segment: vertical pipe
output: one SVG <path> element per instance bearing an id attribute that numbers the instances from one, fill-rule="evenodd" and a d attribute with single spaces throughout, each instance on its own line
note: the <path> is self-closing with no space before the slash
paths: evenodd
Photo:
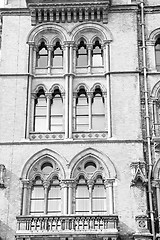
<path id="1" fill-rule="evenodd" d="M 146 49 L 145 34 L 145 30 L 144 11 L 144 0 L 141 0 L 140 4 L 141 12 L 141 22 L 142 38 L 142 42 L 143 60 L 143 68 L 144 86 L 145 103 L 146 119 L 146 125 L 147 137 L 148 155 L 148 164 L 149 168 L 148 173 L 148 189 L 149 203 L 150 211 L 151 227 L 153 236 L 153 240 L 155 239 L 155 235 L 154 220 L 153 206 L 152 197 L 152 191 L 151 180 L 152 168 L 152 164 L 151 145 L 151 140 L 150 131 L 149 108 L 148 95 L 147 76 L 147 68 Z"/>

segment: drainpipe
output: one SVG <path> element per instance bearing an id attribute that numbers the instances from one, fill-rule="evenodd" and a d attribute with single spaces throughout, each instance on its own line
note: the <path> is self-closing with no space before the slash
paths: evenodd
<path id="1" fill-rule="evenodd" d="M 149 166 L 148 175 L 148 189 L 149 203 L 150 213 L 151 227 L 153 236 L 153 240 L 155 240 L 155 236 L 154 219 L 153 205 L 152 198 L 152 189 L 151 182 L 152 166 L 152 162 L 151 147 L 151 143 L 150 128 L 149 109 L 148 95 L 147 76 L 147 66 L 146 61 L 147 63 L 146 55 L 146 51 L 145 34 L 145 30 L 144 11 L 144 0 L 141 0 L 140 2 L 141 16 L 141 23 L 142 37 L 142 41 L 143 59 L 143 68 L 144 86 L 145 104 L 146 118 L 146 122 L 147 138 L 148 156 L 148 168 Z"/>

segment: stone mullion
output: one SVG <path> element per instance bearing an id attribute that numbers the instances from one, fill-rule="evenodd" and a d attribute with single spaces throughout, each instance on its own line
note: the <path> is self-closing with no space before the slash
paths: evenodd
<path id="1" fill-rule="evenodd" d="M 48 71 L 49 76 L 51 73 L 51 64 L 52 50 L 52 46 L 47 46 L 48 54 L 48 67 L 47 65 Z"/>
<path id="2" fill-rule="evenodd" d="M 68 62 L 69 56 L 69 47 L 68 43 L 65 43 L 64 47 L 65 51 L 65 94 L 66 92 L 65 97 L 65 138 L 68 139 L 69 135 L 69 60 Z"/>
<path id="3" fill-rule="evenodd" d="M 67 191 L 68 187 L 67 186 L 67 182 L 63 181 L 61 183 L 62 193 L 62 197 L 63 195 L 62 200 L 63 200 L 62 203 L 62 214 L 67 214 L 67 207 L 68 203 L 67 198 Z"/>
<path id="4" fill-rule="evenodd" d="M 88 60 L 87 58 L 88 62 L 88 73 L 91 73 L 92 59 L 92 53 L 91 55 L 92 49 L 92 45 L 88 44 L 87 46 L 88 56 Z"/>
<path id="5" fill-rule="evenodd" d="M 35 102 L 37 98 L 37 96 L 34 92 L 32 95 L 31 93 L 31 106 L 29 110 L 30 112 L 30 129 L 31 133 L 33 131 L 35 131 Z M 28 136 L 29 138 L 29 135 Z"/>
<path id="6" fill-rule="evenodd" d="M 73 189 L 74 181 L 70 180 L 69 182 L 68 180 L 68 214 L 73 214 L 73 203 L 72 205 L 73 201 Z"/>
<path id="7" fill-rule="evenodd" d="M 77 96 L 75 92 L 73 95 L 73 129 L 76 130 L 76 96 Z"/>
<path id="8" fill-rule="evenodd" d="M 92 93 L 88 93 L 88 97 L 89 105 L 88 103 L 89 116 L 89 120 L 88 118 L 89 124 L 89 130 L 92 130 Z"/>
<path id="9" fill-rule="evenodd" d="M 25 179 L 22 181 L 23 185 L 23 200 L 22 211 L 22 215 L 27 215 L 28 214 L 28 210 L 27 212 L 28 208 L 27 203 L 29 202 L 28 195 L 29 181 L 28 179 Z"/>
<path id="10" fill-rule="evenodd" d="M 114 204 L 113 189 L 113 182 L 109 180 L 107 180 L 105 181 L 106 193 L 106 208 L 108 204 L 109 205 L 108 212 L 110 214 L 114 214 Z"/>
<path id="11" fill-rule="evenodd" d="M 46 94 L 47 103 L 47 107 L 46 120 L 46 130 L 49 131 L 50 131 L 50 127 L 51 115 L 51 104 L 52 94 L 50 93 L 48 94 Z"/>
<path id="12" fill-rule="evenodd" d="M 92 214 L 92 204 L 93 206 L 92 201 L 93 203 L 92 197 L 93 193 L 92 195 L 93 189 L 93 182 L 91 181 L 88 182 L 89 192 L 89 214 Z"/>
<path id="13" fill-rule="evenodd" d="M 108 117 L 108 113 L 107 100 L 107 93 L 105 93 L 107 92 L 103 93 L 104 101 L 105 113 L 104 111 L 105 117 L 105 129 L 107 132 L 108 128 L 108 120 L 107 122 Z"/>
<path id="14" fill-rule="evenodd" d="M 44 213 L 46 216 L 48 209 L 48 192 L 49 184 L 46 180 L 43 184 L 44 188 Z"/>

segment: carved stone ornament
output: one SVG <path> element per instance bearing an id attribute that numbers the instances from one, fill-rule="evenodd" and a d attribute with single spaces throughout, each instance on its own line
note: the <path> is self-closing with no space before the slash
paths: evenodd
<path id="1" fill-rule="evenodd" d="M 65 1 L 59 0 L 26 0 L 27 6 L 29 7 L 31 14 L 31 21 L 32 25 L 41 24 L 39 23 L 48 22 L 57 22 L 55 23 L 62 22 L 60 23 L 67 22 L 73 22 L 94 21 L 106 23 L 108 22 L 108 11 L 110 4 L 111 0 L 97 0 L 96 2 L 92 0 L 86 0 L 80 1 L 76 0 L 72 1 L 66 0 Z"/>
<path id="2" fill-rule="evenodd" d="M 140 182 L 145 185 L 147 182 L 146 171 L 145 167 L 145 163 L 143 162 L 133 162 L 135 163 L 131 163 L 131 166 L 130 164 L 132 174 L 133 178 L 132 176 L 131 186 L 135 186 L 138 182 Z"/>

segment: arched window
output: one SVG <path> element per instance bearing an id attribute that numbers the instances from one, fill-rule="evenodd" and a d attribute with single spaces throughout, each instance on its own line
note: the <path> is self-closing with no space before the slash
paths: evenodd
<path id="1" fill-rule="evenodd" d="M 82 175 L 78 180 L 78 182 L 76 188 L 76 213 L 80 214 L 89 213 L 89 193 L 88 186 L 87 186 L 85 178 Z"/>
<path id="2" fill-rule="evenodd" d="M 103 98 L 102 92 L 99 86 L 98 88 L 96 88 L 93 94 L 92 103 L 92 129 L 95 130 L 104 130 L 105 128 L 105 111 L 104 96 Z"/>
<path id="3" fill-rule="evenodd" d="M 157 71 L 160 71 L 160 37 L 159 37 L 156 42 L 155 45 L 155 49 L 156 63 L 156 67 Z"/>
<path id="4" fill-rule="evenodd" d="M 41 177 L 37 177 L 34 182 L 32 188 L 31 192 L 30 207 L 30 214 L 33 215 L 40 215 L 44 213 L 44 188 L 42 184 L 42 182 L 40 178 Z"/>
<path id="5" fill-rule="evenodd" d="M 63 53 L 62 48 L 59 41 L 57 41 L 56 44 L 53 49 L 52 54 L 52 66 L 55 67 L 62 67 L 63 63 Z"/>
<path id="6" fill-rule="evenodd" d="M 50 130 L 53 131 L 62 131 L 63 123 L 63 102 L 61 94 L 59 90 L 60 89 L 56 89 L 52 95 L 51 106 L 50 124 Z"/>
<path id="7" fill-rule="evenodd" d="M 41 42 L 41 43 L 38 49 L 36 62 L 36 66 L 39 68 L 46 68 L 48 64 L 48 53 L 47 48 L 44 42 Z"/>
<path id="8" fill-rule="evenodd" d="M 101 45 L 98 40 L 96 40 L 94 46 L 93 44 L 92 57 L 92 66 L 102 66 L 103 64 L 103 52 L 101 48 Z"/>
<path id="9" fill-rule="evenodd" d="M 89 114 L 88 103 L 88 99 L 87 94 L 84 88 L 81 88 L 78 93 L 77 95 L 76 104 L 76 130 L 79 131 L 83 131 L 88 130 L 89 126 Z"/>
<path id="10" fill-rule="evenodd" d="M 88 62 L 88 54 L 87 47 L 84 41 L 82 40 L 78 46 L 77 55 L 77 66 L 79 67 L 83 67 L 87 66 Z"/>
<path id="11" fill-rule="evenodd" d="M 47 206 L 48 206 L 47 214 L 52 214 L 61 213 L 61 191 L 59 179 L 57 177 L 53 179 L 50 185 L 48 192 L 48 202 Z"/>
<path id="12" fill-rule="evenodd" d="M 95 214 L 101 214 L 106 212 L 107 211 L 106 206 L 107 206 L 106 203 L 106 190 L 104 184 L 104 182 L 101 176 L 98 176 L 93 186 L 92 195 L 92 213 Z"/>
<path id="13" fill-rule="evenodd" d="M 46 122 L 47 106 L 45 94 L 43 89 L 40 89 L 37 95 L 37 99 L 35 99 L 35 103 L 34 116 L 34 131 L 46 131 Z"/>

